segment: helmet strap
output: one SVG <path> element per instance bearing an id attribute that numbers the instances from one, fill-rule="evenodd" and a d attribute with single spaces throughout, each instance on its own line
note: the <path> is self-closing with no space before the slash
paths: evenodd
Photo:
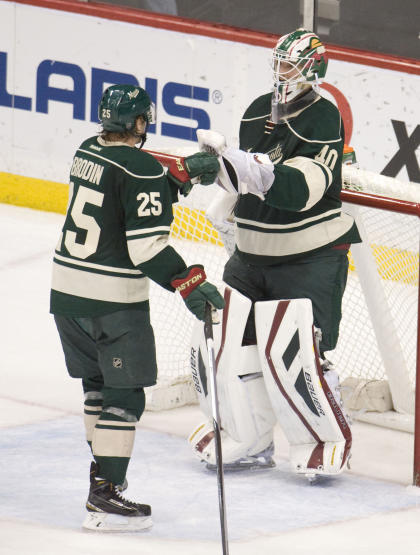
<path id="1" fill-rule="evenodd" d="M 138 136 L 141 140 L 140 139 L 140 144 L 138 148 L 139 150 L 142 149 L 142 148 L 145 143 L 147 139 L 147 134 L 145 133 L 141 135 L 136 135 L 136 137 Z"/>

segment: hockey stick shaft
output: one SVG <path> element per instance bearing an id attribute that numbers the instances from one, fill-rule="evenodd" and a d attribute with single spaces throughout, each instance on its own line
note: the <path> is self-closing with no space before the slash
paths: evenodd
<path id="1" fill-rule="evenodd" d="M 205 313 L 204 331 L 208 353 L 210 378 L 211 385 L 210 389 L 211 393 L 212 417 L 215 443 L 216 465 L 219 501 L 219 507 L 220 521 L 223 555 L 229 555 L 226 513 L 224 480 L 221 435 L 220 417 L 219 412 L 216 379 L 216 371 L 214 350 L 212 312 L 211 305 L 207 303 Z"/>

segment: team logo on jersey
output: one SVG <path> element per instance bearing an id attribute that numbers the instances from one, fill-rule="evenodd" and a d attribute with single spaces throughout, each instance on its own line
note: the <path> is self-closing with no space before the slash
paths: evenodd
<path id="1" fill-rule="evenodd" d="M 114 357 L 113 360 L 113 365 L 114 367 L 119 369 L 123 367 L 123 363 L 122 359 L 118 357 Z"/>
<path id="2" fill-rule="evenodd" d="M 277 144 L 274 148 L 266 152 L 270 160 L 273 164 L 279 163 L 282 160 L 283 156 L 282 148 L 280 144 Z"/>

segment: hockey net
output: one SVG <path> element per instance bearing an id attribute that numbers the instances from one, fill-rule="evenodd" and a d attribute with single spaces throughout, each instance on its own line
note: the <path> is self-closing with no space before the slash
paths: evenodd
<path id="1" fill-rule="evenodd" d="M 349 256 L 350 268 L 347 286 L 343 301 L 343 316 L 340 329 L 340 338 L 336 350 L 327 354 L 338 369 L 355 418 L 413 432 L 414 424 L 418 337 L 418 305 L 420 210 L 420 186 L 403 182 L 350 166 L 343 166 L 343 209 L 355 216 L 363 238 L 363 245 L 353 245 Z M 197 402 L 190 372 L 189 353 L 190 338 L 195 319 L 186 309 L 180 297 L 152 284 L 151 293 L 151 312 L 156 338 L 159 377 L 157 386 L 148 389 L 148 409 L 160 410 Z M 188 264 L 204 263 L 209 280 L 221 286 L 223 269 L 228 256 L 217 232 L 205 217 L 205 210 L 217 189 L 216 185 L 206 187 L 195 186 L 189 196 L 174 206 L 174 218 L 170 238 L 171 243 L 182 255 Z M 153 152 L 166 166 L 174 156 Z"/>

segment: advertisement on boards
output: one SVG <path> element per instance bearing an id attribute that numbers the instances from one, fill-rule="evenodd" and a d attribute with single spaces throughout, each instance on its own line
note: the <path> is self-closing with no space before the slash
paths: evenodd
<path id="1" fill-rule="evenodd" d="M 157 108 L 157 121 L 148 134 L 147 148 L 154 150 L 195 149 L 197 128 L 212 129 L 225 134 L 228 144 L 236 145 L 240 119 L 248 104 L 257 96 L 271 90 L 270 48 L 98 17 L 10 2 L 0 1 L 0 146 L 0 172 L 66 183 L 73 152 L 84 138 L 99 132 L 97 106 L 104 88 L 113 83 L 138 84 L 147 90 Z M 419 110 L 420 76 L 396 71 L 331 59 L 322 94 L 337 104 L 342 112 L 346 130 L 346 142 L 354 146 L 361 168 L 420 183 L 419 157 L 420 131 Z"/>

